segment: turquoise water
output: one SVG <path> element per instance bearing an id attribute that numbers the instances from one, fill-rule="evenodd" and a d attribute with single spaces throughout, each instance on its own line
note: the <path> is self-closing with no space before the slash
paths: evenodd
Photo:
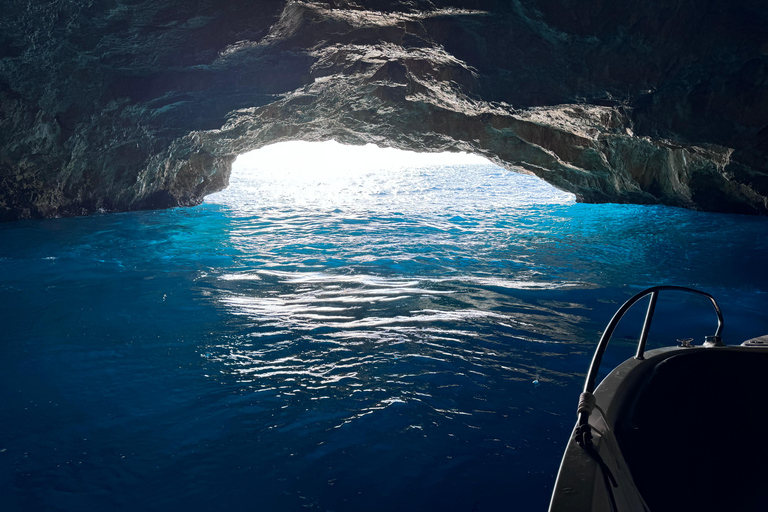
<path id="1" fill-rule="evenodd" d="M 406 167 L 314 176 L 288 170 L 235 173 L 231 189 L 194 208 L 0 224 L 0 335 L 3 351 L 0 366 L 0 510 L 194 510 L 451 511 L 544 510 L 575 414 L 580 386 L 599 334 L 619 304 L 647 285 L 670 284 L 698 287 L 715 295 L 724 311 L 726 343 L 768 333 L 767 219 L 693 212 L 663 207 L 579 204 L 535 180 L 483 164 Z M 655 345 L 690 336 L 700 340 L 714 328 L 714 316 L 706 302 L 673 294 L 660 301 L 652 334 Z M 605 364 L 614 364 L 631 354 L 636 324 L 622 327 Z"/>

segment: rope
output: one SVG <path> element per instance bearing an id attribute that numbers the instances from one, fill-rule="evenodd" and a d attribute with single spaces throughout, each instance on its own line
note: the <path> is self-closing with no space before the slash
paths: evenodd
<path id="1" fill-rule="evenodd" d="M 592 393 L 588 392 L 584 392 L 580 394 L 577 410 L 578 414 L 586 413 L 588 417 L 594 409 L 596 405 L 596 401 L 595 397 Z"/>
<path id="2" fill-rule="evenodd" d="M 605 487 L 609 498 L 611 509 L 613 512 L 617 512 L 618 510 L 612 487 L 617 488 L 618 484 L 609 468 L 592 444 L 585 448 L 587 452 L 598 464 L 601 469 Z"/>
<path id="3" fill-rule="evenodd" d="M 580 396 L 577 410 L 579 417 L 579 424 L 576 430 L 576 441 L 590 456 L 600 467 L 612 511 L 616 512 L 617 508 L 613 488 L 617 488 L 618 485 L 610 469 L 595 448 L 592 442 L 592 428 L 589 423 L 588 419 L 592 411 L 597 408 L 604 417 L 602 410 L 596 404 L 595 396 L 589 392 L 583 392 Z"/>

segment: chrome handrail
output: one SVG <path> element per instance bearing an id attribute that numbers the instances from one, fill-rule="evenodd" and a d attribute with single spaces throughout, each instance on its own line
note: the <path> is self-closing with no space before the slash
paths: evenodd
<path id="1" fill-rule="evenodd" d="M 596 378 L 598 373 L 603 354 L 619 322 L 626 312 L 637 302 L 648 295 L 651 295 L 636 354 L 635 359 L 643 359 L 647 339 L 659 292 L 664 291 L 679 291 L 701 295 L 709 298 L 713 305 L 718 319 L 718 325 L 713 340 L 716 344 L 720 343 L 723 326 L 723 317 L 719 306 L 711 294 L 692 288 L 668 285 L 666 286 L 658 286 L 649 288 L 637 294 L 624 303 L 617 311 L 611 319 L 601 337 L 591 363 L 584 386 L 584 393 L 590 393 L 594 391 Z"/>

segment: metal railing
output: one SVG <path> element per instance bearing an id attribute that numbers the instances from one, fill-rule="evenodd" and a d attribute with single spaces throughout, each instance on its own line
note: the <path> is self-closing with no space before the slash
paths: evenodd
<path id="1" fill-rule="evenodd" d="M 594 391 L 596 378 L 598 373 L 603 354 L 619 322 L 626 312 L 636 303 L 647 296 L 651 296 L 642 329 L 635 358 L 643 360 L 648 334 L 660 291 L 678 291 L 701 295 L 709 298 L 713 305 L 718 319 L 718 325 L 714 336 L 706 337 L 714 345 L 721 344 L 721 335 L 723 328 L 723 317 L 719 306 L 711 294 L 691 288 L 676 286 L 656 286 L 645 290 L 632 297 L 620 307 L 611 319 L 601 337 L 592 360 L 585 383 L 584 392 L 589 393 Z"/>
<path id="2" fill-rule="evenodd" d="M 581 394 L 577 411 L 578 418 L 574 436 L 577 443 L 600 466 L 612 511 L 617 512 L 617 507 L 613 489 L 619 486 L 610 469 L 593 445 L 592 438 L 592 429 L 589 423 L 589 418 L 592 411 L 596 406 L 596 402 L 593 392 L 602 357 L 617 325 L 627 311 L 640 300 L 649 295 L 650 299 L 642 329 L 635 358 L 644 360 L 644 352 L 659 293 L 663 291 L 679 291 L 701 295 L 710 299 L 716 311 L 718 320 L 718 326 L 714 336 L 707 336 L 707 344 L 712 346 L 721 345 L 721 335 L 723 327 L 723 319 L 721 311 L 715 299 L 708 293 L 690 288 L 675 286 L 657 286 L 645 290 L 635 295 L 622 305 L 616 312 L 603 333 L 598 344 L 585 381 L 584 390 Z"/>

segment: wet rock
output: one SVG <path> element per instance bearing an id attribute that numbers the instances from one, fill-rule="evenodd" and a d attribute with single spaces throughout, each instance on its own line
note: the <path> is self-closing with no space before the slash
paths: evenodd
<path id="1" fill-rule="evenodd" d="M 482 154 L 512 171 L 532 173 L 587 202 L 659 203 L 702 210 L 768 214 L 768 15 L 762 1 L 707 2 L 651 0 L 642 4 L 572 0 L 340 1 L 220 1 L 64 0 L 35 3 L 7 0 L 0 29 L 0 220 L 198 204 L 205 195 L 227 186 L 231 163 L 237 154 L 282 140 L 335 140 L 352 144 L 370 143 L 420 151 L 467 151 Z"/>

